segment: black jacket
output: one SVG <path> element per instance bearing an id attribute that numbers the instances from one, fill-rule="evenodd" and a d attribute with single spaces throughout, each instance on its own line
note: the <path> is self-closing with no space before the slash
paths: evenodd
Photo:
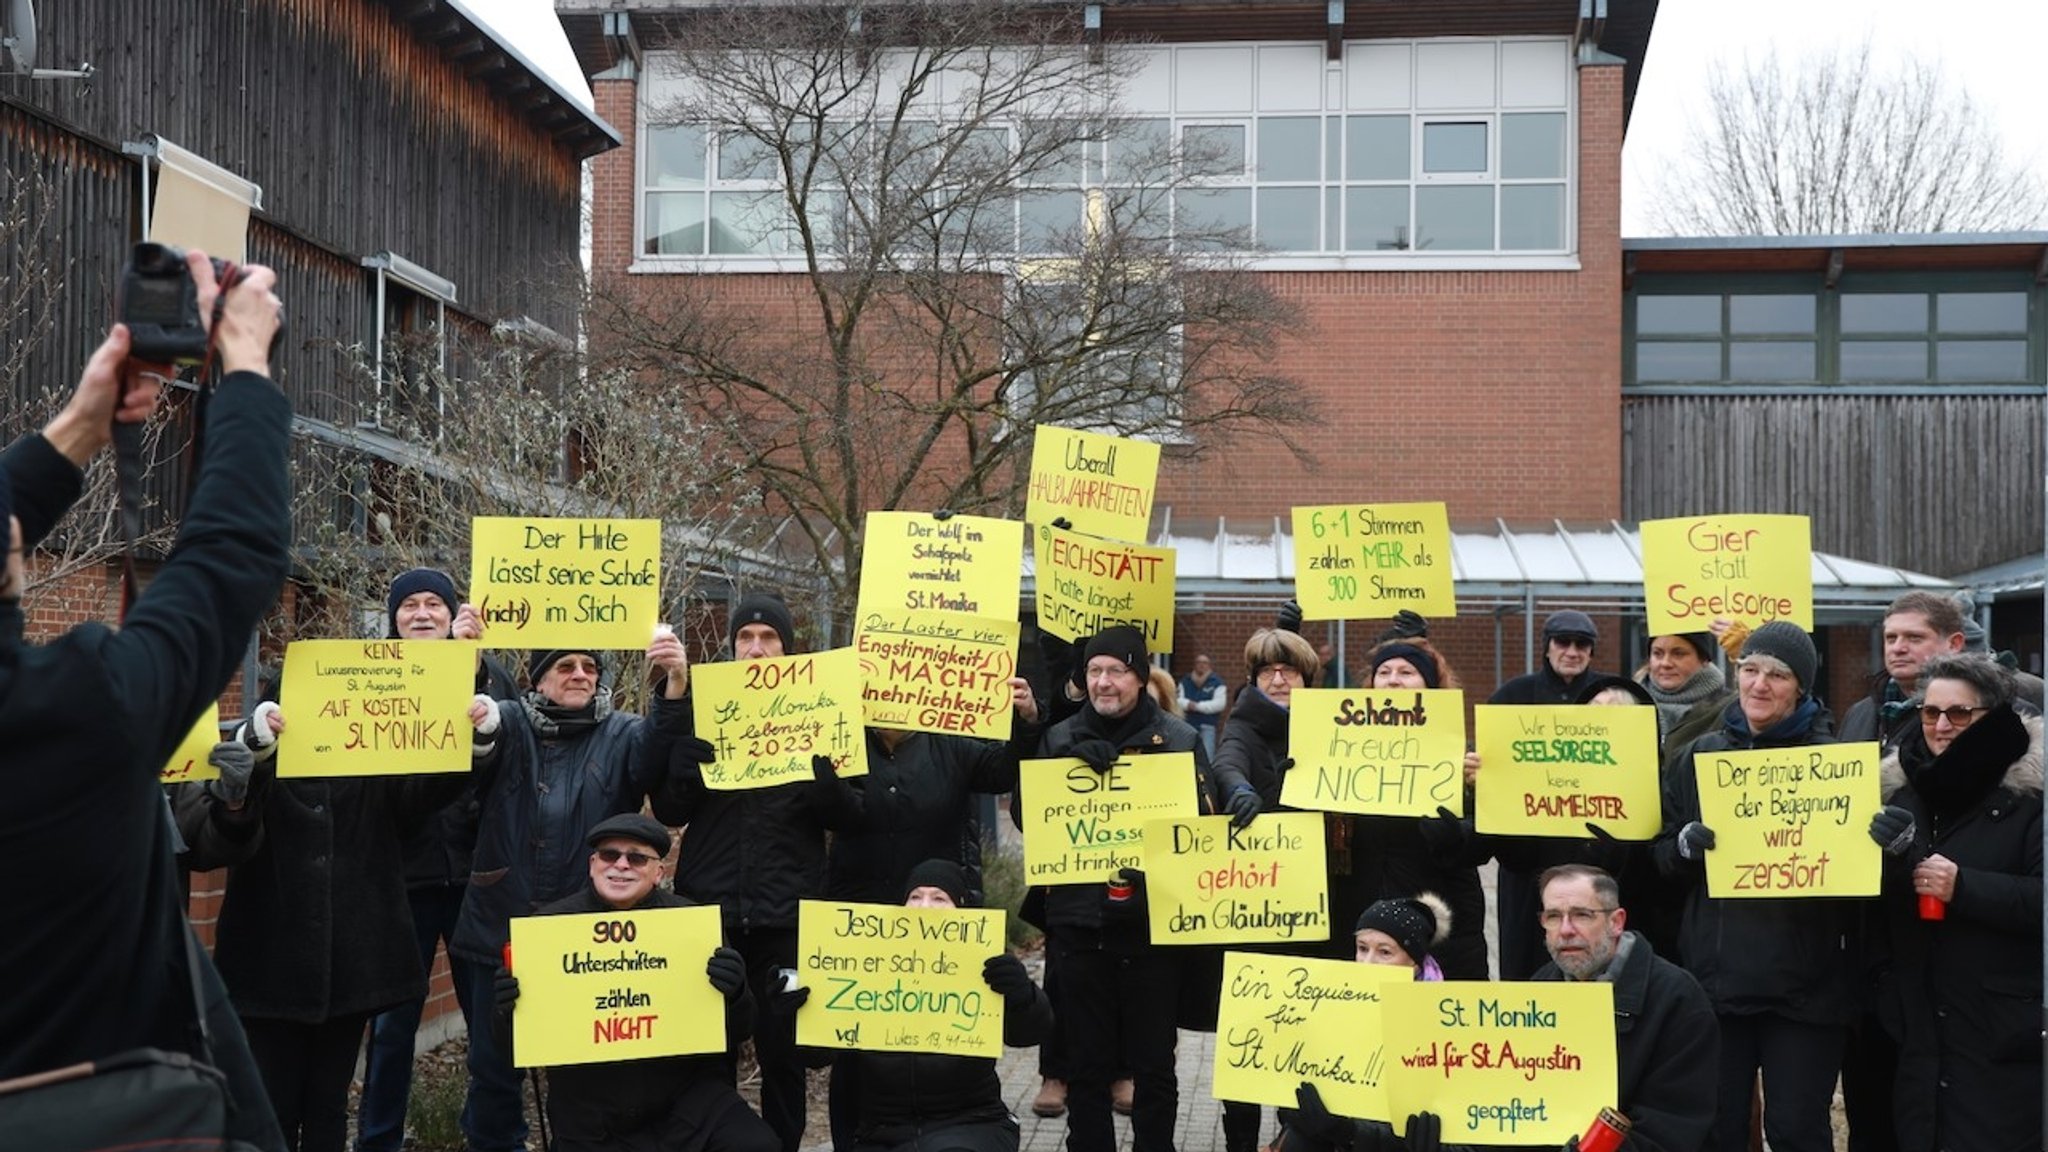
<path id="1" fill-rule="evenodd" d="M 857 1062 L 858 1106 L 856 1137 L 858 1144 L 889 1146 L 909 1145 L 922 1134 L 961 1125 L 1010 1121 L 1010 1117 L 995 1059 L 941 1054 L 860 1050 L 840 1053 L 836 1060 Z M 1035 988 L 1029 1005 L 1005 1004 L 1003 1040 L 1008 1047 L 1038 1046 L 1052 1031 L 1053 1008 L 1043 990 Z"/>
<path id="2" fill-rule="evenodd" d="M 2014 1149 L 2039 1146 L 2042 1115 L 2041 1085 L 2043 732 L 2041 720 L 2002 707 L 1961 732 L 1941 757 L 1930 756 L 1917 723 L 1883 763 L 1885 801 L 1914 813 L 1917 841 L 1905 857 L 1888 859 L 1882 898 L 1891 945 L 1889 972 L 1880 982 L 1879 1014 L 1901 1042 L 1895 1109 L 1901 1148 Z M 1910 869 L 1929 853 L 1939 853 L 1959 866 L 1955 892 L 1942 922 L 1919 920 Z"/>
<path id="3" fill-rule="evenodd" d="M 1500 861 L 1496 890 L 1497 920 L 1502 978 L 1519 980 L 1548 961 L 1537 921 L 1541 903 L 1535 889 L 1535 880 L 1545 863 L 1526 852 L 1518 858 L 1512 853 Z M 1545 705 L 1574 703 L 1583 689 L 1600 673 L 1593 668 L 1568 681 L 1553 669 L 1545 655 L 1538 670 L 1513 678 L 1499 686 L 1486 702 L 1490 704 Z M 1579 853 L 1569 852 L 1549 864 L 1579 859 Z"/>
<path id="4" fill-rule="evenodd" d="M 890 904 L 901 903 L 908 873 L 924 860 L 942 859 L 968 866 L 980 888 L 980 830 L 975 817 L 973 795 L 980 793 L 1007 793 L 1016 787 L 1019 754 L 1036 746 L 1038 731 L 1017 718 L 1008 743 L 906 731 L 892 751 L 875 729 L 867 733 L 868 774 L 848 780 L 855 807 L 833 838 L 826 865 L 825 895 L 827 899 Z"/>
<path id="5" fill-rule="evenodd" d="M 0 809 L 0 856 L 12 876 L 37 877 L 10 892 L 8 940 L 0 959 L 0 1079 L 148 1046 L 197 1051 L 178 877 L 159 772 L 172 751 L 235 674 L 251 633 L 276 598 L 287 574 L 290 534 L 285 457 L 290 411 L 284 396 L 262 376 L 235 372 L 222 381 L 207 409 L 206 450 L 174 549 L 117 632 L 96 623 L 81 625 L 46 645 L 26 646 L 18 604 L 0 604 L 0 736 L 8 799 Z M 47 528 L 48 509 L 65 507 L 79 490 L 79 471 L 39 435 L 11 446 L 5 456 L 25 534 Z"/>
<path id="6" fill-rule="evenodd" d="M 406 838 L 403 848 L 405 880 L 409 888 L 466 885 L 469 881 L 482 806 L 472 783 L 466 780 L 463 789 Z M 494 658 L 486 656 L 482 661 L 475 680 L 475 691 L 496 700 L 517 700 L 520 694 L 512 675 Z"/>
<path id="7" fill-rule="evenodd" d="M 1693 757 L 1699 753 L 1835 743 L 1826 709 L 1809 695 L 1788 719 L 1761 735 L 1751 732 L 1738 700 L 1729 702 L 1721 727 L 1670 755 L 1662 769 L 1664 827 L 1651 849 L 1660 871 L 1685 890 L 1680 936 L 1681 963 L 1703 986 L 1719 1015 L 1775 1013 L 1797 1021 L 1825 1025 L 1846 1024 L 1854 1011 L 1851 960 L 1846 943 L 1856 901 L 1839 898 L 1715 898 L 1708 896 L 1703 861 L 1678 854 L 1678 833 L 1701 815 Z"/>
<path id="8" fill-rule="evenodd" d="M 1574 702 L 1580 689 L 1598 672 L 1589 665 L 1588 671 L 1568 681 L 1553 669 L 1546 658 L 1538 670 L 1511 679 L 1499 686 L 1486 702 L 1490 704 L 1569 704 Z"/>
<path id="9" fill-rule="evenodd" d="M 548 1114 L 558 1140 L 566 1145 L 674 1152 L 700 1152 L 705 1146 L 711 1122 L 724 1112 L 723 1102 L 739 1100 L 732 1085 L 729 1060 L 749 1034 L 755 1006 L 744 983 L 738 996 L 726 1003 L 727 1052 L 550 1067 L 548 1071 Z M 584 914 L 611 911 L 586 884 L 584 890 L 539 909 L 537 915 Z M 636 907 L 649 909 L 687 907 L 694 903 L 657 887 Z M 509 1036 L 508 1021 L 501 1010 L 494 1025 Z"/>

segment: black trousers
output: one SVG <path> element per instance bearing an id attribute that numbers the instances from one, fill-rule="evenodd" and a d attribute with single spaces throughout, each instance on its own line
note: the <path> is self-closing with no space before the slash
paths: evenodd
<path id="1" fill-rule="evenodd" d="M 242 1018 L 243 1030 L 288 1147 L 299 1152 L 345 1152 L 348 1114 L 348 1094 L 369 1013 L 358 1013 L 309 1024 L 251 1017 Z"/>
<path id="2" fill-rule="evenodd" d="M 806 1122 L 806 1068 L 796 1052 L 794 1016 L 780 1016 L 757 1008 L 753 1039 L 760 1068 L 761 1086 L 761 1116 L 779 1139 L 782 1152 L 798 1152 Z M 748 982 L 758 1007 L 770 1003 L 775 969 L 797 966 L 797 946 L 795 929 L 754 928 L 741 930 L 727 925 L 727 943 L 745 958 Z"/>
<path id="3" fill-rule="evenodd" d="M 706 1111 L 696 1099 L 677 1105 L 670 1116 L 628 1131 L 607 1130 L 601 1125 L 589 1131 L 568 1123 L 561 1123 L 552 1143 L 552 1152 L 665 1152 L 682 1147 L 690 1147 L 701 1133 L 704 1152 L 774 1152 L 779 1146 L 776 1136 L 736 1093 Z"/>
<path id="4" fill-rule="evenodd" d="M 1873 1012 L 1864 1012 L 1847 1034 L 1841 1074 L 1849 1152 L 1899 1152 L 1893 1106 L 1899 1046 Z"/>
<path id="5" fill-rule="evenodd" d="M 1843 1049 L 1845 1027 L 1804 1023 L 1773 1014 L 1720 1015 L 1721 1039 L 1719 1097 L 1709 1148 L 1714 1152 L 1748 1152 L 1752 1088 L 1760 1071 L 1764 1101 L 1763 1127 L 1771 1152 L 1833 1152 L 1831 1105 Z"/>
<path id="6" fill-rule="evenodd" d="M 955 1125 L 923 1132 L 910 1141 L 896 1145 L 865 1143 L 854 1145 L 850 1152 L 1017 1152 L 1020 1146 L 1019 1130 L 1014 1119 L 974 1124 Z"/>
<path id="7" fill-rule="evenodd" d="M 1111 951 L 1097 944 L 1078 944 L 1075 933 L 1056 933 L 1050 938 L 1061 973 L 1053 1011 L 1064 1023 L 1068 1057 L 1068 1149 L 1072 1152 L 1114 1152 L 1116 1142 L 1110 1092 L 1121 1053 L 1134 1082 L 1132 1128 L 1134 1152 L 1173 1152 L 1178 1093 L 1174 1059 L 1180 963 L 1173 950 L 1145 945 L 1128 952 Z"/>

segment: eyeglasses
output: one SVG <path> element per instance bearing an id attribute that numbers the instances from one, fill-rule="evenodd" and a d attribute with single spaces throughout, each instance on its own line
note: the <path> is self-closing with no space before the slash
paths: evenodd
<path id="1" fill-rule="evenodd" d="M 1547 928 L 1558 928 L 1567 918 L 1576 927 L 1582 929 L 1589 928 L 1616 910 L 1612 908 L 1591 908 L 1575 907 L 1567 910 L 1547 909 L 1540 914 L 1540 923 Z"/>
<path id="2" fill-rule="evenodd" d="M 616 864 L 623 860 L 635 869 L 641 869 L 660 861 L 661 857 L 642 852 L 609 848 L 600 848 L 595 851 L 594 855 L 607 865 Z"/>
<path id="3" fill-rule="evenodd" d="M 1293 665 L 1276 663 L 1264 666 L 1257 670 L 1255 680 L 1262 682 L 1269 682 L 1276 681 L 1284 677 L 1290 677 L 1294 679 L 1305 679 L 1300 670 Z"/>
<path id="4" fill-rule="evenodd" d="M 1959 728 L 1966 727 L 1973 723 L 1977 715 L 1989 711 L 1989 707 L 1967 707 L 1958 705 L 1944 708 L 1924 704 L 1918 709 L 1923 725 L 1931 727 L 1937 724 L 1940 719 L 1946 717 L 1952 727 Z"/>
<path id="5" fill-rule="evenodd" d="M 1568 649 L 1579 649 L 1590 651 L 1594 648 L 1594 641 L 1590 638 L 1574 635 L 1559 635 L 1551 637 L 1551 642 Z"/>

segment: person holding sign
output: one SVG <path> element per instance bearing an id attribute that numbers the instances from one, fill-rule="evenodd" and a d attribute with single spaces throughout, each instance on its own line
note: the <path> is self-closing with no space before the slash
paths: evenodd
<path id="1" fill-rule="evenodd" d="M 1809 634 L 1787 621 L 1770 621 L 1746 635 L 1737 669 L 1738 690 L 1719 727 L 1669 756 L 1663 770 L 1664 828 L 1651 849 L 1661 871 L 1685 889 L 1679 960 L 1707 992 L 1719 1022 L 1721 1046 L 1719 1104 L 1709 1147 L 1724 1152 L 1747 1148 L 1752 1088 L 1760 1069 L 1765 1103 L 1763 1121 L 1768 1143 L 1778 1152 L 1830 1152 L 1833 1146 L 1830 1107 L 1853 1005 L 1849 961 L 1842 942 L 1848 927 L 1845 902 L 1838 899 L 1741 899 L 1709 896 L 1702 858 L 1717 843 L 1713 829 L 1702 823 L 1694 760 L 1705 752 L 1834 744 L 1828 711 L 1811 692 L 1819 657 Z"/>
<path id="2" fill-rule="evenodd" d="M 1878 1012 L 1900 1041 L 1894 1108 L 1901 1148 L 2002 1149 L 2036 1146 L 2042 1123 L 2040 1028 L 2036 1013 L 2042 997 L 2042 719 L 2016 712 L 2013 675 L 1985 655 L 1944 655 L 1921 666 L 1914 722 L 1881 763 L 1885 806 L 1869 830 L 1887 854 L 1882 898 L 1891 944 L 1889 971 L 1880 983 Z"/>
<path id="3" fill-rule="evenodd" d="M 650 729 L 640 716 L 613 711 L 598 652 L 592 649 L 532 651 L 526 670 L 531 689 L 518 700 L 494 701 L 479 695 L 469 713 L 476 730 L 476 784 L 481 810 L 472 877 L 449 951 L 472 962 L 472 1004 L 483 1004 L 492 994 L 491 977 L 509 937 L 509 921 L 579 891 L 588 871 L 580 848 L 587 831 L 609 816 L 637 812 L 665 775 L 666 766 L 645 754 Z M 463 1120 L 465 1138 L 475 1152 L 503 1152 L 523 1146 L 526 1129 L 520 1080 L 507 1048 L 494 1042 L 487 1028 L 473 1031 L 467 1058 L 470 1080 Z M 687 686 L 687 654 L 672 630 L 660 629 L 645 651 L 650 665 L 664 673 L 672 700 Z"/>
<path id="4" fill-rule="evenodd" d="M 635 1149 L 708 1152 L 774 1152 L 777 1138 L 734 1089 L 724 1066 L 748 1036 L 754 1011 L 739 953 L 722 945 L 712 952 L 704 974 L 726 1003 L 727 1054 L 663 1057 L 550 1067 L 546 1105 L 555 1152 L 617 1152 Z M 672 839 L 667 828 L 650 817 L 631 812 L 601 820 L 584 839 L 589 848 L 588 883 L 582 891 L 542 907 L 534 914 L 552 916 L 688 907 L 694 902 L 657 887 Z M 513 1010 L 520 994 L 516 973 L 501 967 L 495 971 L 492 1025 L 500 1044 L 510 1048 Z"/>

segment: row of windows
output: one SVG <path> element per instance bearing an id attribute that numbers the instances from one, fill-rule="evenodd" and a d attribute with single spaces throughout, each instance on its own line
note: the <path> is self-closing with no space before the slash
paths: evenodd
<path id="1" fill-rule="evenodd" d="M 1683 383 L 2012 384 L 2031 380 L 2028 301 L 2025 291 L 1925 291 L 1921 292 L 1846 292 L 1822 297 L 1813 293 L 1635 294 L 1632 378 L 1639 384 Z"/>

